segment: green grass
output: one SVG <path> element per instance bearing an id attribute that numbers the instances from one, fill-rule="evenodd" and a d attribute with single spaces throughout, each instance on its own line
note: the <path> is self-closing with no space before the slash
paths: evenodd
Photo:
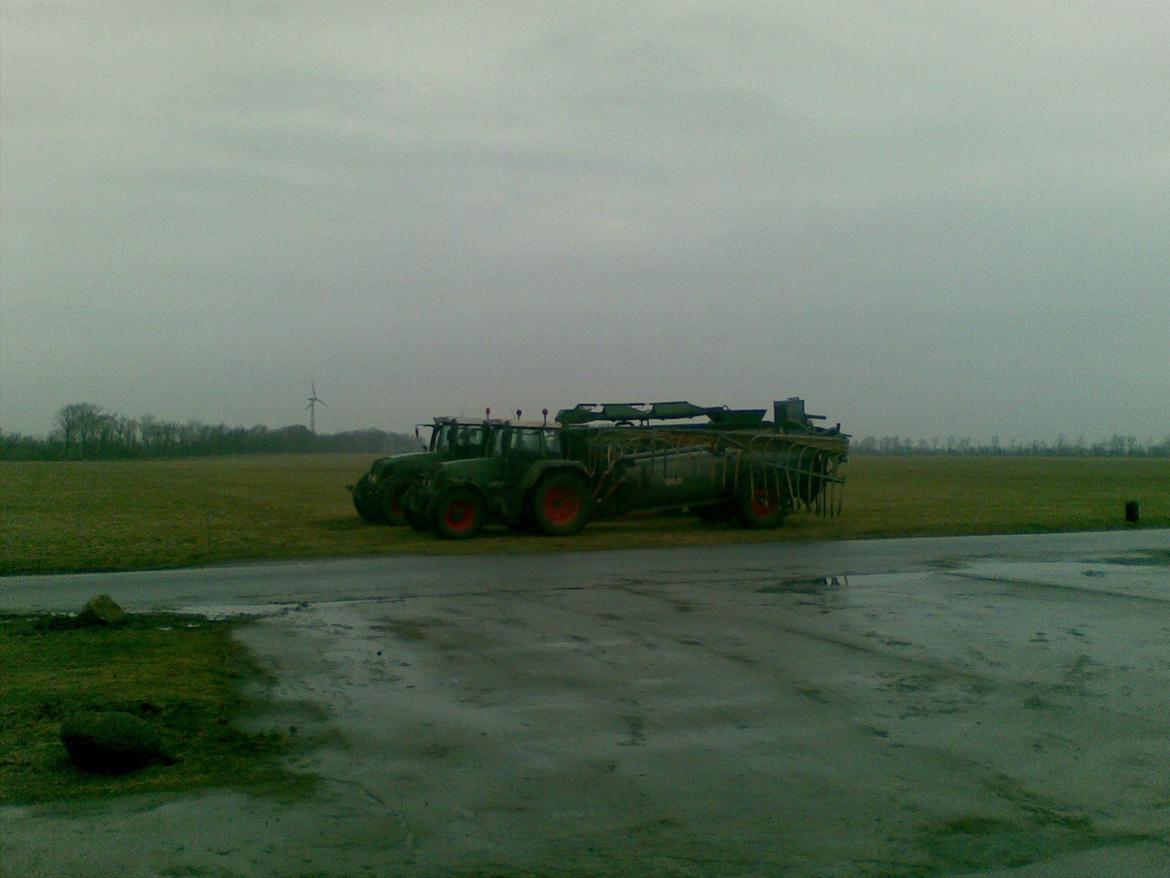
<path id="1" fill-rule="evenodd" d="M 200 617 L 167 615 L 130 615 L 125 624 L 114 627 L 69 627 L 52 617 L 0 616 L 0 804 L 225 786 L 270 792 L 295 790 L 307 781 L 287 775 L 279 764 L 290 740 L 274 733 L 254 734 L 242 731 L 238 724 L 249 711 L 240 684 L 260 677 L 243 648 L 231 637 L 231 623 L 212 622 Z M 118 710 L 141 717 L 159 731 L 170 764 L 156 764 L 126 775 L 91 774 L 74 767 L 59 737 L 61 723 L 73 716 L 96 710 Z"/>
<path id="2" fill-rule="evenodd" d="M 1031 458 L 859 457 L 848 464 L 842 517 L 829 521 L 804 513 L 793 514 L 780 530 L 759 532 L 703 524 L 693 517 L 644 516 L 593 523 L 576 537 L 517 536 L 500 527 L 473 541 L 452 543 L 408 529 L 365 524 L 355 513 L 345 486 L 369 468 L 371 456 L 322 454 L 139 462 L 0 462 L 0 574 L 158 568 L 236 561 L 371 555 L 528 552 L 676 546 L 748 542 L 1108 529 L 1122 527 L 1125 500 L 1140 501 L 1143 526 L 1170 527 L 1170 460 L 1129 458 Z"/>

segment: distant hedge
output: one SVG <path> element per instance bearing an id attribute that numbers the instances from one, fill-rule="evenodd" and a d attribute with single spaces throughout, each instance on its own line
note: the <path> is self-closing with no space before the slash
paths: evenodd
<path id="1" fill-rule="evenodd" d="M 54 430 L 45 438 L 12 433 L 0 433 L 0 460 L 144 459 L 249 454 L 330 452 L 349 453 L 393 454 L 417 450 L 418 442 L 414 436 L 389 432 L 375 428 L 331 434 L 315 434 L 303 425 L 290 425 L 273 429 L 262 425 L 243 427 L 203 424 L 197 421 L 182 423 L 160 420 L 150 416 L 134 419 L 103 411 L 100 407 L 89 403 L 75 403 L 63 407 L 56 416 Z"/>

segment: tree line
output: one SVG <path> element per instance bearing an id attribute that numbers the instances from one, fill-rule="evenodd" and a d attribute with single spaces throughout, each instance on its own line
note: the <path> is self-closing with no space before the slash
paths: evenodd
<path id="1" fill-rule="evenodd" d="M 851 451 L 856 454 L 1016 456 L 1095 457 L 1170 457 L 1170 434 L 1159 443 L 1152 440 L 1142 442 L 1132 435 L 1114 434 L 1107 439 L 1090 442 L 1081 436 L 1071 440 L 1062 433 L 1055 441 L 1013 439 L 1005 443 L 996 435 L 988 442 L 978 442 L 953 436 L 928 440 L 890 435 L 879 437 L 867 435 L 851 443 Z"/>
<path id="2" fill-rule="evenodd" d="M 62 460 L 141 459 L 251 454 L 331 452 L 350 453 L 392 454 L 418 450 L 418 441 L 412 436 L 373 428 L 332 434 L 315 434 L 302 424 L 274 428 L 259 425 L 250 427 L 205 424 L 194 420 L 181 423 L 145 415 L 139 418 L 130 418 L 106 411 L 93 403 L 72 403 L 57 411 L 52 431 L 44 437 L 0 432 L 0 460 Z"/>
<path id="3" fill-rule="evenodd" d="M 45 437 L 0 433 L 0 460 L 138 459 L 267 453 L 306 453 L 319 452 L 393 454 L 418 450 L 416 437 L 373 428 L 332 434 L 315 434 L 302 424 L 274 428 L 209 425 L 194 420 L 181 423 L 146 415 L 134 419 L 105 411 L 93 403 L 72 403 L 57 411 L 52 431 Z M 1012 440 L 1003 443 L 996 435 L 988 443 L 952 436 L 927 440 L 898 436 L 865 436 L 850 443 L 854 454 L 1022 456 L 1055 456 L 1170 457 L 1170 434 L 1160 442 L 1138 440 L 1135 436 L 1116 434 L 1105 440 L 1089 442 L 1082 435 L 1071 440 L 1062 434 L 1053 442 L 1037 440 Z"/>

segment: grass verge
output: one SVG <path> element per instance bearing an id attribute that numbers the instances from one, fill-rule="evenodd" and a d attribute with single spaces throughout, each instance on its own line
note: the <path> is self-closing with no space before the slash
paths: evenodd
<path id="1" fill-rule="evenodd" d="M 0 615 L 0 804 L 229 786 L 267 792 L 293 792 L 308 781 L 285 772 L 280 763 L 292 740 L 281 733 L 247 733 L 238 726 L 251 709 L 240 688 L 245 682 L 261 680 L 261 674 L 242 647 L 231 637 L 232 623 L 168 614 L 131 614 L 122 625 L 81 627 L 62 624 L 62 617 Z M 90 774 L 73 766 L 59 738 L 61 723 L 71 716 L 95 710 L 117 710 L 140 716 L 158 729 L 171 764 L 155 764 L 125 775 Z"/>

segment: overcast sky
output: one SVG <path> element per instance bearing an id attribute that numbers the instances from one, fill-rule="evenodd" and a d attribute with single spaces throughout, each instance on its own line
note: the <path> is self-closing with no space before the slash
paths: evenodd
<path id="1" fill-rule="evenodd" d="M 553 409 L 583 401 L 670 401 L 762 407 L 793 394 L 857 435 L 1104 438 L 1116 432 L 1159 441 L 1170 433 L 1170 4 L 759 3 L 4 3 L 0 25 L 0 430 L 44 435 L 61 405 L 88 400 L 118 414 L 236 425 L 306 423 L 310 380 L 329 407 L 317 410 L 318 431 L 409 427 L 430 415 Z"/>

